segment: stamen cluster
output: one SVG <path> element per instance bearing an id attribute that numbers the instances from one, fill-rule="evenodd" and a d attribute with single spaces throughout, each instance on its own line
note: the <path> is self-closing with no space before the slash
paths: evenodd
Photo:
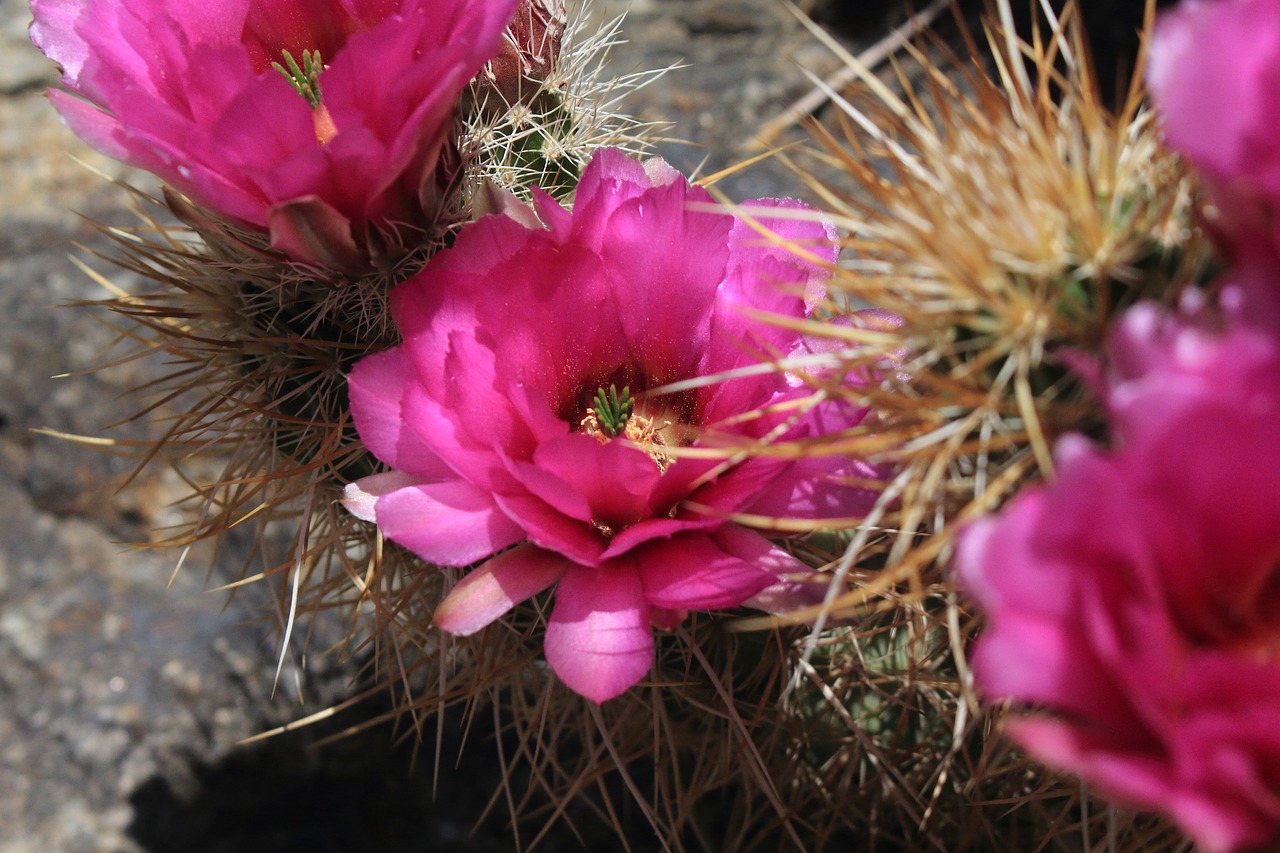
<path id="1" fill-rule="evenodd" d="M 303 63 L 300 67 L 290 52 L 286 49 L 282 54 L 285 63 L 271 62 L 272 67 L 282 74 L 302 97 L 315 109 L 321 104 L 322 96 L 319 77 L 324 67 L 319 50 L 302 50 Z"/>

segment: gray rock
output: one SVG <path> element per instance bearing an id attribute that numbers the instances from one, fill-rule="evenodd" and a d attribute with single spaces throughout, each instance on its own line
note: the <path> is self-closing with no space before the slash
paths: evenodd
<path id="1" fill-rule="evenodd" d="M 150 179 L 101 157 L 72 138 L 42 95 L 57 74 L 26 41 L 27 4 L 5 0 L 0 9 L 0 174 L 0 466 L 0 849 L 7 851 L 138 851 L 136 793 L 162 780 L 176 790 L 199 769 L 240 754 L 239 741 L 330 703 L 343 695 L 353 671 L 324 662 L 306 671 L 290 663 L 281 684 L 303 683 L 305 703 L 291 689 L 271 697 L 279 635 L 266 615 L 267 589 L 250 589 L 229 602 L 225 593 L 205 591 L 244 559 L 248 543 L 229 541 L 219 563 L 206 547 L 190 555 L 188 569 L 170 580 L 178 553 L 132 550 L 120 542 L 145 540 L 148 529 L 172 522 L 171 502 L 182 493 L 175 476 L 151 472 L 119 491 L 135 464 L 126 458 L 35 432 L 40 429 L 134 441 L 154 434 L 154 427 L 128 423 L 105 434 L 104 427 L 128 417 L 138 405 L 127 393 L 155 374 L 156 363 L 131 362 L 87 374 L 78 373 L 102 362 L 115 336 L 101 311 L 61 307 L 64 303 L 109 295 L 70 261 L 72 252 L 127 287 L 132 282 L 73 246 L 106 247 L 84 215 L 110 224 L 131 224 L 124 193 L 103 175 L 150 187 Z"/>
<path id="2" fill-rule="evenodd" d="M 31 18 L 25 0 L 0 0 L 0 56 L 3 60 L 0 64 L 0 94 L 11 95 L 47 86 L 56 80 L 58 75 L 57 69 L 37 52 L 29 49 L 27 28 Z"/>
<path id="3" fill-rule="evenodd" d="M 621 73 L 678 66 L 633 95 L 628 102 L 633 113 L 648 121 L 674 123 L 666 140 L 657 145 L 657 153 L 687 174 L 711 175 L 760 153 L 751 143 L 760 127 L 809 90 L 811 86 L 801 69 L 807 68 L 822 74 L 830 73 L 838 64 L 778 0 L 641 0 L 632 3 L 610 0 L 598 11 L 627 14 L 622 30 L 627 42 L 614 48 L 610 65 Z M 767 160 L 720 181 L 716 187 L 733 201 L 778 195 L 806 196 L 797 179 L 776 161 Z M 802 135 L 795 129 L 780 141 L 795 140 Z"/>

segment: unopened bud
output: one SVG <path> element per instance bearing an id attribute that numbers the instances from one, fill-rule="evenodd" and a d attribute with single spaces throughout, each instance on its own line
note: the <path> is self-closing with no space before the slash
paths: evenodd
<path id="1" fill-rule="evenodd" d="M 502 99 L 506 105 L 512 105 L 533 99 L 559 60 L 562 39 L 567 22 L 564 0 L 521 0 L 505 34 L 502 50 L 490 62 L 478 77 L 477 84 L 481 93 L 492 92 Z"/>

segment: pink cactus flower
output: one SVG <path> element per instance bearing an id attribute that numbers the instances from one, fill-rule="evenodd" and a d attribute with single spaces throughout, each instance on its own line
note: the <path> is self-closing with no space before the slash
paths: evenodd
<path id="1" fill-rule="evenodd" d="M 1114 369 L 1107 395 L 1117 447 L 1106 454 L 1078 436 L 1064 438 L 1057 448 L 1058 478 L 1050 485 L 1025 491 L 998 515 L 976 522 L 961 532 L 956 563 L 962 582 L 990 618 L 973 654 L 977 683 L 986 695 L 1042 709 L 1011 721 L 1010 734 L 1040 761 L 1078 774 L 1125 805 L 1167 811 L 1205 851 L 1238 851 L 1280 840 L 1280 442 L 1280 341 L 1254 327 L 1208 315 L 1174 318 L 1144 304 L 1124 316 L 1110 345 Z"/>
<path id="2" fill-rule="evenodd" d="M 391 307 L 405 344 L 358 362 L 348 382 L 355 425 L 369 450 L 394 470 L 349 485 L 345 505 L 431 564 L 474 567 L 437 607 L 435 625 L 463 636 L 482 629 L 524 599 L 556 586 L 544 644 L 547 661 L 565 685 L 600 703 L 639 683 L 654 662 L 653 627 L 674 628 L 688 612 L 756 604 L 765 608 L 797 605 L 796 581 L 811 570 L 757 532 L 733 520 L 745 516 L 816 519 L 862 515 L 873 497 L 865 482 L 877 472 L 862 463 L 834 457 L 791 459 L 736 455 L 743 441 L 769 433 L 792 439 L 844 429 L 865 413 L 837 402 L 805 408 L 814 390 L 786 372 L 754 370 L 764 358 L 807 352 L 799 334 L 758 315 L 802 319 L 824 293 L 824 270 L 765 240 L 658 159 L 641 163 L 606 148 L 585 169 L 571 213 L 542 193 L 519 216 L 494 215 L 472 224 L 419 275 L 395 288 Z M 812 220 L 776 218 L 764 223 L 829 263 L 835 258 L 834 236 Z M 663 387 L 736 368 L 750 368 L 745 376 L 709 385 Z M 760 210 L 795 210 L 798 202 L 752 202 Z"/>
<path id="3" fill-rule="evenodd" d="M 1205 176 L 1214 205 L 1210 226 L 1239 262 L 1251 266 L 1261 261 L 1269 270 L 1280 266 L 1280 140 L 1275 131 L 1280 125 L 1280 0 L 1188 0 L 1160 17 L 1151 43 L 1148 84 L 1170 146 L 1184 154 Z M 1280 290 L 1275 276 L 1265 275 L 1256 287 L 1245 286 L 1249 296 L 1262 302 L 1260 309 L 1280 320 Z"/>
<path id="4" fill-rule="evenodd" d="M 461 92 L 499 48 L 517 0 L 208 0 L 204 2 L 156 0 L 31 0 L 33 42 L 62 68 L 66 92 L 50 92 L 50 98 L 72 130 L 101 152 L 149 171 L 217 213 L 269 234 L 273 246 L 301 261 L 335 267 L 360 266 L 379 248 L 375 230 L 419 221 L 432 211 L 438 191 L 436 172 Z"/>

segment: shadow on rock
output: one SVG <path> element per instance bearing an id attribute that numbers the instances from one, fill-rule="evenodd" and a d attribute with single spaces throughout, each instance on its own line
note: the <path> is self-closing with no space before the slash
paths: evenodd
<path id="1" fill-rule="evenodd" d="M 475 851 L 479 853 L 512 849 L 513 839 L 505 823 L 505 809 L 499 803 L 491 817 L 476 827 L 502 779 L 494 744 L 472 737 L 466 746 L 461 769 L 454 767 L 462 736 L 456 728 L 447 733 L 442 753 L 439 789 L 432 798 L 434 756 L 430 747 L 409 742 L 398 743 L 389 726 L 382 725 L 326 743 L 318 742 L 338 727 L 304 729 L 234 751 L 217 764 L 192 766 L 187 783 L 175 783 L 168 775 L 152 777 L 134 791 L 129 799 L 135 813 L 128 834 L 148 853 L 268 853 L 379 850 L 387 853 Z"/>

